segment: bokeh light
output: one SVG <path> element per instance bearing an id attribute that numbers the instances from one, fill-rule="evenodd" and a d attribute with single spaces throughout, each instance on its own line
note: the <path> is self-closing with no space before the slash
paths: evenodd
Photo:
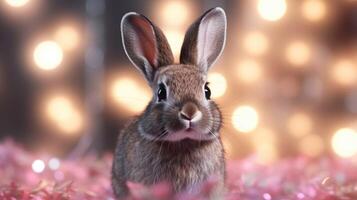
<path id="1" fill-rule="evenodd" d="M 184 38 L 184 33 L 180 31 L 179 31 L 167 30 L 169 31 L 165 31 L 165 35 L 167 39 L 172 51 L 174 55 L 176 60 L 178 59 L 180 54 L 181 48 Z"/>
<path id="2" fill-rule="evenodd" d="M 62 25 L 64 26 L 60 26 L 55 33 L 55 38 L 58 43 L 66 50 L 72 50 L 79 46 L 80 39 L 78 31 L 72 26 L 66 25 Z"/>
<path id="3" fill-rule="evenodd" d="M 209 73 L 208 78 L 209 86 L 211 90 L 211 96 L 214 98 L 220 97 L 224 95 L 226 91 L 227 86 L 227 82 L 225 77 L 222 74 L 213 72 L 214 73 Z"/>
<path id="4" fill-rule="evenodd" d="M 57 158 L 51 158 L 48 162 L 48 166 L 51 170 L 55 170 L 59 169 L 60 165 L 60 160 Z"/>
<path id="5" fill-rule="evenodd" d="M 65 97 L 60 96 L 58 97 L 51 98 L 47 105 L 47 112 L 50 118 L 51 118 L 57 121 L 62 121 L 66 120 L 66 118 L 71 112 L 72 104 L 69 99 Z"/>
<path id="6" fill-rule="evenodd" d="M 348 128 L 342 128 L 338 130 L 337 130 L 333 136 L 331 141 L 332 147 L 335 153 L 339 156 L 344 158 L 348 158 L 356 155 L 357 153 L 357 133 L 354 129 Z"/>
<path id="7" fill-rule="evenodd" d="M 323 0 L 305 0 L 302 4 L 302 13 L 304 18 L 310 21 L 315 22 L 321 21 L 321 20 L 325 18 L 327 13 L 327 9 L 326 2 Z"/>
<path id="8" fill-rule="evenodd" d="M 61 47 L 56 42 L 52 41 L 43 41 L 36 46 L 34 50 L 33 57 L 34 60 L 36 65 L 41 69 L 46 70 L 52 70 L 56 68 L 62 63 L 63 57 L 63 51 Z"/>
<path id="9" fill-rule="evenodd" d="M 168 27 L 174 27 L 176 28 L 186 24 L 190 18 L 191 16 L 192 11 L 192 7 L 189 3 L 189 1 L 177 0 L 173 0 L 169 1 L 165 1 L 161 3 L 160 7 L 161 8 L 155 12 L 158 12 L 160 17 L 158 18 L 162 21 L 162 25 Z"/>
<path id="10" fill-rule="evenodd" d="M 267 51 L 269 47 L 269 41 L 267 37 L 262 33 L 257 31 L 255 31 L 247 33 L 243 39 L 243 46 L 246 51 L 251 54 L 256 55 L 262 55 L 267 52 Z"/>
<path id="11" fill-rule="evenodd" d="M 59 95 L 60 96 L 56 96 L 49 99 L 46 105 L 46 112 L 49 119 L 64 133 L 70 134 L 79 133 L 81 129 L 82 131 L 83 125 L 83 121 L 82 117 L 79 112 L 69 98 L 65 96 Z"/>
<path id="12" fill-rule="evenodd" d="M 29 3 L 31 1 L 29 0 L 5 0 L 5 2 L 9 5 L 13 7 L 22 7 Z"/>
<path id="13" fill-rule="evenodd" d="M 32 170 L 36 173 L 41 173 L 43 172 L 45 168 L 45 164 L 43 160 L 38 160 L 40 159 L 33 161 L 32 166 Z"/>
<path id="14" fill-rule="evenodd" d="M 259 121 L 259 117 L 258 113 L 254 107 L 247 105 L 243 105 L 238 107 L 234 110 L 232 117 L 232 121 L 234 128 L 240 132 L 247 133 L 253 131 L 257 128 Z"/>
<path id="15" fill-rule="evenodd" d="M 324 148 L 324 143 L 322 138 L 321 137 L 321 136 L 314 134 L 309 134 L 305 136 L 304 136 L 299 143 L 299 149 L 302 154 L 312 157 L 314 157 L 318 156 L 323 152 Z"/>
<path id="16" fill-rule="evenodd" d="M 110 91 L 111 96 L 115 102 L 119 104 L 121 107 L 126 109 L 131 112 L 138 113 L 144 110 L 150 100 L 150 94 L 139 85 L 133 80 L 129 78 L 118 78 L 111 84 Z"/>
<path id="17" fill-rule="evenodd" d="M 351 86 L 357 83 L 357 70 L 356 66 L 354 62 L 346 58 L 347 59 L 341 59 L 336 62 L 332 67 L 330 74 L 333 80 L 338 84 L 344 86 Z"/>
<path id="18" fill-rule="evenodd" d="M 299 41 L 294 41 L 290 43 L 287 47 L 286 52 L 286 58 L 288 62 L 295 66 L 301 66 L 306 64 L 310 61 L 312 52 L 311 53 L 311 48 L 306 42 L 297 40 Z"/>
<path id="19" fill-rule="evenodd" d="M 267 128 L 259 128 L 259 129 L 255 131 L 252 135 L 252 140 L 254 147 L 258 160 L 261 164 L 270 164 L 278 159 L 278 151 L 276 147 L 277 146 L 276 142 L 277 142 L 276 136 L 272 130 Z"/>
<path id="20" fill-rule="evenodd" d="M 232 41 L 232 50 L 238 52 L 226 52 L 222 60 L 233 67 L 210 72 L 207 77 L 212 93 L 212 97 L 229 104 L 235 101 L 244 102 L 234 106 L 229 112 L 230 128 L 239 133 L 250 133 L 243 136 L 252 139 L 255 152 L 264 160 L 273 160 L 279 155 L 298 153 L 310 156 L 317 156 L 331 146 L 323 146 L 326 139 L 324 132 L 336 126 L 335 122 L 323 127 L 327 117 L 320 113 L 312 113 L 318 101 L 332 106 L 324 109 L 338 110 L 342 120 L 356 113 L 355 88 L 357 84 L 357 62 L 353 56 L 355 52 L 353 44 L 341 45 L 336 51 L 330 47 L 335 41 L 318 34 L 335 25 L 342 12 L 331 9 L 336 4 L 323 0 L 303 0 L 296 2 L 285 0 L 256 0 L 249 3 L 237 4 L 254 12 L 244 12 L 236 28 L 228 30 L 234 38 L 227 38 L 227 44 Z M 85 29 L 72 18 L 63 20 L 63 15 L 53 18 L 54 25 L 44 21 L 38 24 L 38 29 L 28 36 L 25 55 L 31 69 L 41 75 L 34 77 L 35 83 L 46 84 L 56 87 L 73 78 L 64 68 L 77 63 L 70 61 L 81 57 L 79 52 L 86 51 L 84 43 L 94 41 L 85 41 L 81 36 L 92 29 Z M 198 11 L 202 3 L 185 0 L 162 0 L 155 6 L 150 6 L 154 12 L 147 16 L 164 31 L 177 61 L 187 27 L 199 16 Z M 109 109 L 124 118 L 143 111 L 151 99 L 151 93 L 136 75 L 122 71 L 118 76 L 109 75 L 108 79 L 103 77 L 96 80 L 105 81 L 106 101 L 110 101 L 110 106 L 118 109 Z M 84 113 L 73 100 L 77 97 L 87 100 L 82 86 L 76 96 L 56 93 L 45 100 L 39 109 L 46 122 L 45 128 L 54 129 L 67 137 L 79 136 L 83 131 L 87 121 Z M 347 157 L 353 153 L 342 148 L 342 134 L 336 133 L 330 142 L 335 153 Z M 32 7 L 36 1 L 26 0 L 5 0 L 4 3 L 14 7 L 27 6 L 23 9 L 5 8 L 14 13 Z M 288 133 L 286 139 L 296 140 L 296 144 L 285 149 L 275 144 L 277 135 L 281 132 Z M 224 142 L 232 150 L 232 154 L 238 155 L 249 154 L 250 146 L 234 149 L 234 141 Z M 276 102 L 282 105 L 272 106 L 268 113 L 255 107 L 265 102 Z M 53 169 L 58 168 L 59 160 L 53 157 L 53 161 L 46 162 L 46 168 Z M 81 80 L 65 83 L 68 88 L 85 80 L 93 78 L 84 73 Z M 264 128 L 263 114 L 269 116 L 272 127 Z M 117 68 L 106 66 L 103 74 L 107 75 L 107 70 L 115 69 L 123 70 L 124 66 Z M 233 18 L 238 16 L 228 8 L 227 16 Z M 324 29 L 313 27 L 320 22 L 325 24 Z M 105 51 L 107 47 L 99 46 L 94 51 Z M 258 138 L 267 138 L 264 145 Z M 335 35 L 349 34 L 344 31 Z M 291 29 L 291 24 L 295 24 L 296 29 Z M 232 93 L 239 90 L 239 96 Z M 339 86 L 348 86 L 342 90 Z M 118 65 L 125 64 L 118 60 Z M 332 103 L 341 104 L 333 107 Z M 42 90 L 48 86 L 42 86 Z"/>
<path id="21" fill-rule="evenodd" d="M 250 84 L 258 81 L 261 80 L 263 73 L 262 65 L 254 60 L 246 59 L 239 62 L 237 67 L 236 70 L 237 77 L 244 83 Z"/>
<path id="22" fill-rule="evenodd" d="M 285 14 L 287 10 L 287 7 L 286 0 L 259 0 L 258 3 L 257 8 L 260 15 L 263 19 L 270 21 L 276 21 L 282 18 Z"/>
<path id="23" fill-rule="evenodd" d="M 287 127 L 289 131 L 293 136 L 297 137 L 301 137 L 311 132 L 313 127 L 313 121 L 311 117 L 307 113 L 303 112 L 295 112 L 288 118 Z"/>

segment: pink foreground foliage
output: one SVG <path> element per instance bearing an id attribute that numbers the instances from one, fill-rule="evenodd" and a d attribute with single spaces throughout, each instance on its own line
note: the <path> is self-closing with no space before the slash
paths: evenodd
<path id="1" fill-rule="evenodd" d="M 227 191 L 225 199 L 234 200 L 313 200 L 357 200 L 357 166 L 355 162 L 330 158 L 309 159 L 301 157 L 283 160 L 269 166 L 257 164 L 255 157 L 237 161 L 228 161 L 227 172 Z M 65 200 L 69 199 L 104 200 L 114 200 L 110 184 L 110 174 L 111 156 L 105 156 L 99 160 L 89 156 L 78 160 L 61 160 L 60 165 L 55 165 L 51 167 L 48 163 L 51 157 L 35 155 L 24 150 L 10 141 L 0 143 L 0 200 Z M 148 188 L 136 183 L 128 183 L 132 194 L 130 198 L 135 200 L 148 199 L 207 199 L 214 184 L 214 177 L 200 187 L 198 192 L 194 194 L 182 194 L 172 195 L 169 185 L 162 183 Z M 44 170 L 39 166 L 40 173 L 34 173 L 32 165 L 35 159 L 41 159 L 45 164 Z"/>

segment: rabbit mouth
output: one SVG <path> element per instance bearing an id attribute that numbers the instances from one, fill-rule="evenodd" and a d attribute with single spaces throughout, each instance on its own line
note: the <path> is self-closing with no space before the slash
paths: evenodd
<path id="1" fill-rule="evenodd" d="M 192 127 L 188 127 L 188 128 L 178 131 L 168 132 L 165 137 L 162 138 L 162 140 L 174 142 L 180 141 L 186 139 L 196 140 L 198 141 L 215 139 L 211 137 L 210 134 L 206 133 L 203 132 Z"/>
<path id="2" fill-rule="evenodd" d="M 161 140 L 174 142 L 180 141 L 186 139 L 196 140 L 197 141 L 210 140 L 214 139 L 213 135 L 215 134 L 210 134 L 210 128 L 206 127 L 201 127 L 198 122 L 193 122 L 185 120 L 181 120 L 180 127 L 175 127 L 177 128 L 171 129 L 170 127 L 166 127 L 167 133 Z"/>
<path id="3" fill-rule="evenodd" d="M 191 126 L 184 131 L 188 132 L 193 131 L 193 128 Z"/>

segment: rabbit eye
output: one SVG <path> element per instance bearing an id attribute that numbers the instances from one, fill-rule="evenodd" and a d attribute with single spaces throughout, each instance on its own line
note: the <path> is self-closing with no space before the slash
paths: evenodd
<path id="1" fill-rule="evenodd" d="M 158 92 L 157 91 L 158 100 L 159 102 L 165 100 L 166 100 L 167 96 L 167 94 L 165 86 L 162 82 L 161 84 L 160 82 Z"/>
<path id="2" fill-rule="evenodd" d="M 206 99 L 209 100 L 211 97 L 211 91 L 209 87 L 208 88 L 208 83 L 206 83 L 204 89 Z"/>

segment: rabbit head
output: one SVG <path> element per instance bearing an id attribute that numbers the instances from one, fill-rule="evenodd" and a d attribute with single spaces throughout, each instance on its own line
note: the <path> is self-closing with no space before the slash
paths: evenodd
<path id="1" fill-rule="evenodd" d="M 151 87 L 154 95 L 151 101 L 144 112 L 139 118 L 138 125 L 138 130 L 141 136 L 149 140 L 166 141 L 178 141 L 186 139 L 197 140 L 211 140 L 219 137 L 219 130 L 221 126 L 221 115 L 217 106 L 210 98 L 211 94 L 207 80 L 207 73 L 209 69 L 215 62 L 222 52 L 225 44 L 226 32 L 226 19 L 225 12 L 220 8 L 213 8 L 204 13 L 196 22 L 191 25 L 186 34 L 181 51 L 179 64 L 175 64 L 173 55 L 169 45 L 162 31 L 144 16 L 136 13 L 129 13 L 124 16 L 121 23 L 122 40 L 125 51 L 130 60 L 142 73 Z"/>

